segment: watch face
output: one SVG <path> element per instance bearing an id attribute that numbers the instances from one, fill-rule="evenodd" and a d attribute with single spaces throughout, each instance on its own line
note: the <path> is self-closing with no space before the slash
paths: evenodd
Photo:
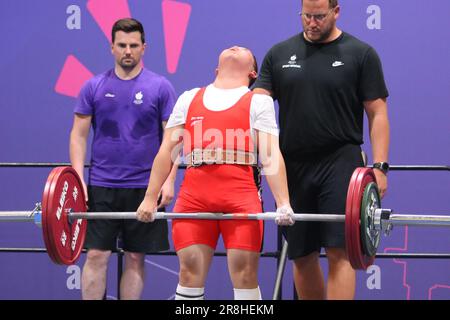
<path id="1" fill-rule="evenodd" d="M 387 172 L 389 169 L 389 164 L 386 162 L 382 162 L 380 163 L 376 163 L 374 164 L 374 168 L 377 168 L 383 171 L 383 172 Z"/>

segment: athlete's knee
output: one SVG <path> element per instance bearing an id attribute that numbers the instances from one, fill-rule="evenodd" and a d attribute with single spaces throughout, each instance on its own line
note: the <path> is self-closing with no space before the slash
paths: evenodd
<path id="1" fill-rule="evenodd" d="M 198 283 L 199 279 L 203 276 L 204 271 L 201 261 L 202 260 L 201 256 L 195 253 L 191 253 L 189 254 L 184 254 L 180 259 L 180 268 L 179 275 L 181 283 L 186 284 Z"/>
<path id="2" fill-rule="evenodd" d="M 96 268 L 106 268 L 109 258 L 111 254 L 111 251 L 106 251 L 94 249 L 88 250 L 88 251 L 86 259 L 86 264 Z"/>
<path id="3" fill-rule="evenodd" d="M 334 248 L 330 249 L 326 249 L 326 252 L 329 266 L 329 270 L 331 273 L 336 272 L 341 272 L 345 271 L 347 273 L 352 274 L 354 271 L 349 261 L 347 253 L 345 249 L 337 248 Z"/>
<path id="4" fill-rule="evenodd" d="M 234 259 L 231 261 L 229 261 L 230 265 L 230 274 L 235 288 L 255 288 L 258 283 L 257 273 L 258 265 L 256 261 L 248 261 L 248 259 L 243 259 L 239 261 L 239 259 Z"/>
<path id="5" fill-rule="evenodd" d="M 328 261 L 331 264 L 347 264 L 349 263 L 347 253 L 345 249 L 343 248 L 327 248 L 325 249 Z"/>
<path id="6" fill-rule="evenodd" d="M 295 259 L 294 260 L 294 265 L 297 269 L 301 269 L 309 267 L 311 267 L 319 265 L 319 252 L 313 252 L 309 254 Z"/>
<path id="7" fill-rule="evenodd" d="M 189 270 L 193 272 L 200 269 L 201 265 L 202 257 L 200 253 L 195 251 L 193 252 L 188 252 L 182 253 L 184 254 L 180 256 L 180 266 L 184 269 Z"/>
<path id="8" fill-rule="evenodd" d="M 127 252 L 125 254 L 125 264 L 130 267 L 137 268 L 142 268 L 144 264 L 145 255 L 143 253 Z"/>
<path id="9" fill-rule="evenodd" d="M 258 284 L 258 279 L 256 270 L 242 270 L 242 271 L 235 274 L 233 278 L 235 279 L 234 284 L 235 288 L 252 288 L 256 285 Z"/>

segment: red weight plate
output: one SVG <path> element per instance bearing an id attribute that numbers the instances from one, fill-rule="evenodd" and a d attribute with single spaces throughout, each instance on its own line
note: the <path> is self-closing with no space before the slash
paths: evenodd
<path id="1" fill-rule="evenodd" d="M 70 225 L 66 215 L 71 211 L 86 211 L 84 196 L 81 188 L 81 182 L 73 168 L 63 167 L 57 170 L 53 176 L 47 196 L 47 207 L 45 218 L 47 229 L 47 236 L 50 245 L 53 249 L 54 261 L 60 264 L 73 264 L 78 258 L 81 252 L 84 240 L 86 229 L 86 221 L 79 220 Z"/>
<path id="2" fill-rule="evenodd" d="M 54 253 L 55 251 L 54 247 L 51 242 L 48 236 L 49 234 L 47 223 L 46 214 L 48 211 L 48 196 L 50 193 L 50 189 L 52 184 L 53 178 L 60 168 L 54 168 L 50 173 L 47 179 L 44 190 L 41 204 L 42 208 L 41 225 L 42 226 L 44 242 L 47 250 L 47 253 L 53 262 L 60 264 L 60 263 Z"/>
<path id="3" fill-rule="evenodd" d="M 360 168 L 355 184 L 352 202 L 352 224 L 353 230 L 352 238 L 353 240 L 354 258 L 356 258 L 354 269 L 365 269 L 373 263 L 374 257 L 367 256 L 362 249 L 360 226 L 361 205 L 363 194 L 365 189 L 368 184 L 375 181 L 375 177 L 371 168 Z"/>
<path id="4" fill-rule="evenodd" d="M 359 237 L 360 237 L 359 220 L 359 215 L 357 216 L 355 215 L 356 211 L 355 207 L 359 206 L 358 205 L 358 199 L 361 187 L 362 179 L 364 175 L 364 168 L 358 168 L 357 176 L 354 182 L 354 189 L 351 201 L 352 201 L 350 218 L 351 224 L 351 236 L 353 248 L 353 254 L 351 262 L 353 268 L 357 270 L 364 269 L 363 265 L 361 263 L 361 255 Z"/>
<path id="5" fill-rule="evenodd" d="M 349 184 L 346 201 L 345 232 L 346 248 L 348 257 L 350 262 L 352 266 L 356 265 L 356 259 L 354 251 L 353 236 L 354 233 L 352 223 L 352 213 L 353 195 L 356 182 L 359 172 L 359 167 L 353 173 L 351 178 Z"/>
<path id="6" fill-rule="evenodd" d="M 360 201 L 358 203 L 358 214 L 357 212 L 358 217 L 359 237 L 358 235 L 359 243 L 358 241 L 361 255 L 363 258 L 364 270 L 366 270 L 369 266 L 373 264 L 375 259 L 375 256 L 371 256 L 366 254 L 363 249 L 362 239 L 361 234 L 361 208 L 364 192 L 364 191 L 369 184 L 373 182 L 376 183 L 376 178 L 372 169 L 369 169 L 365 168 L 368 170 L 363 180 L 359 197 Z"/>
<path id="7" fill-rule="evenodd" d="M 51 183 L 55 174 L 57 170 L 56 169 L 58 168 L 56 168 L 52 170 L 48 176 L 47 180 L 45 183 L 44 191 L 42 194 L 41 208 L 42 212 L 41 223 L 42 229 L 42 233 L 44 240 L 45 246 L 47 250 L 47 253 L 50 258 L 53 262 L 57 262 L 54 260 L 56 260 L 55 256 L 53 253 L 54 251 L 49 239 L 48 238 L 47 224 L 44 216 L 46 211 L 47 211 L 47 207 L 48 201 L 47 201 Z"/>
<path id="8" fill-rule="evenodd" d="M 47 248 L 51 249 L 51 258 L 55 263 L 69 265 L 75 263 L 81 253 L 83 246 L 86 233 L 87 221 L 79 219 L 70 223 L 68 217 L 68 212 L 86 212 L 86 206 L 84 194 L 81 181 L 74 169 L 70 167 L 61 167 L 55 169 L 48 187 L 46 186 L 43 197 L 45 202 L 43 205 L 42 215 L 44 238 L 48 240 Z"/>
<path id="9" fill-rule="evenodd" d="M 49 220 L 50 220 L 51 200 L 49 201 L 51 195 L 53 198 L 54 188 L 54 178 L 60 174 L 64 167 L 55 167 L 51 172 L 48 177 L 44 190 L 42 198 L 42 224 L 43 236 L 47 250 L 47 252 L 52 261 L 57 264 L 62 264 L 62 262 L 58 257 L 54 242 L 54 236 L 52 232 Z"/>

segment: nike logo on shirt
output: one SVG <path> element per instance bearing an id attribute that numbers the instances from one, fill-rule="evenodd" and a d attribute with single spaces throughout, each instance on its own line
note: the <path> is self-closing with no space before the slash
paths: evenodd
<path id="1" fill-rule="evenodd" d="M 344 64 L 344 63 L 340 61 L 336 61 L 332 63 L 332 67 L 337 67 L 345 65 Z"/>

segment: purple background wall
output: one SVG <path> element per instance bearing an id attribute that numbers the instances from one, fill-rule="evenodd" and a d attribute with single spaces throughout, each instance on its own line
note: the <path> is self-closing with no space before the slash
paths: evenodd
<path id="1" fill-rule="evenodd" d="M 173 84 L 178 94 L 190 88 L 207 84 L 213 79 L 218 54 L 226 47 L 236 44 L 251 48 L 260 62 L 268 49 L 274 44 L 300 31 L 300 0 L 161 1 L 113 0 L 1 0 L 0 5 L 0 27 L 2 31 L 1 72 L 0 162 L 68 162 L 68 139 L 73 117 L 74 94 L 79 88 L 80 83 L 87 75 L 99 73 L 111 67 L 113 62 L 102 26 L 108 31 L 108 18 L 127 13 L 142 21 L 146 29 L 148 46 L 144 61 L 145 66 L 166 76 Z M 381 57 L 390 94 L 389 106 L 392 134 L 390 160 L 391 164 L 450 164 L 450 45 L 450 1 L 435 0 L 424 9 L 424 0 L 341 0 L 342 13 L 339 22 L 340 27 L 374 46 Z M 450 260 L 380 260 L 366 272 L 358 272 L 357 299 L 450 299 Z M 74 266 L 66 267 L 53 265 L 45 254 L 25 253 L 0 253 L 0 299 L 80 299 L 80 270 L 85 256 Z M 406 213 L 450 213 L 450 174 L 446 172 L 397 172 L 389 174 L 389 191 L 382 205 Z M 0 210 L 30 210 L 41 197 L 44 184 L 50 169 L 14 168 L 0 168 Z M 399 227 L 387 238 L 383 238 L 379 252 L 419 252 L 450 253 L 450 229 L 406 228 Z M 172 299 L 177 282 L 178 263 L 176 257 L 147 256 L 148 275 L 144 295 L 145 299 Z M 1 223 L 0 228 L 0 247 L 43 247 L 41 230 L 30 223 Z M 224 258 L 215 257 L 207 282 L 206 294 L 208 299 L 232 299 L 232 291 Z M 271 299 L 276 271 L 276 259 L 262 258 L 260 275 L 263 298 Z M 276 229 L 272 223 L 266 223 L 265 251 L 274 251 L 276 247 Z M 116 298 L 116 262 L 112 259 L 109 273 L 108 298 Z M 292 270 L 288 263 L 284 284 L 284 299 L 292 299 Z M 272 200 L 265 186 L 266 211 L 273 209 Z M 79 26 L 73 18 L 72 4 L 79 9 Z M 170 45 L 175 38 L 183 43 L 181 51 Z M 366 125 L 364 150 L 370 154 Z M 178 183 L 183 175 L 180 170 Z M 185 38 L 181 37 L 185 28 Z"/>

